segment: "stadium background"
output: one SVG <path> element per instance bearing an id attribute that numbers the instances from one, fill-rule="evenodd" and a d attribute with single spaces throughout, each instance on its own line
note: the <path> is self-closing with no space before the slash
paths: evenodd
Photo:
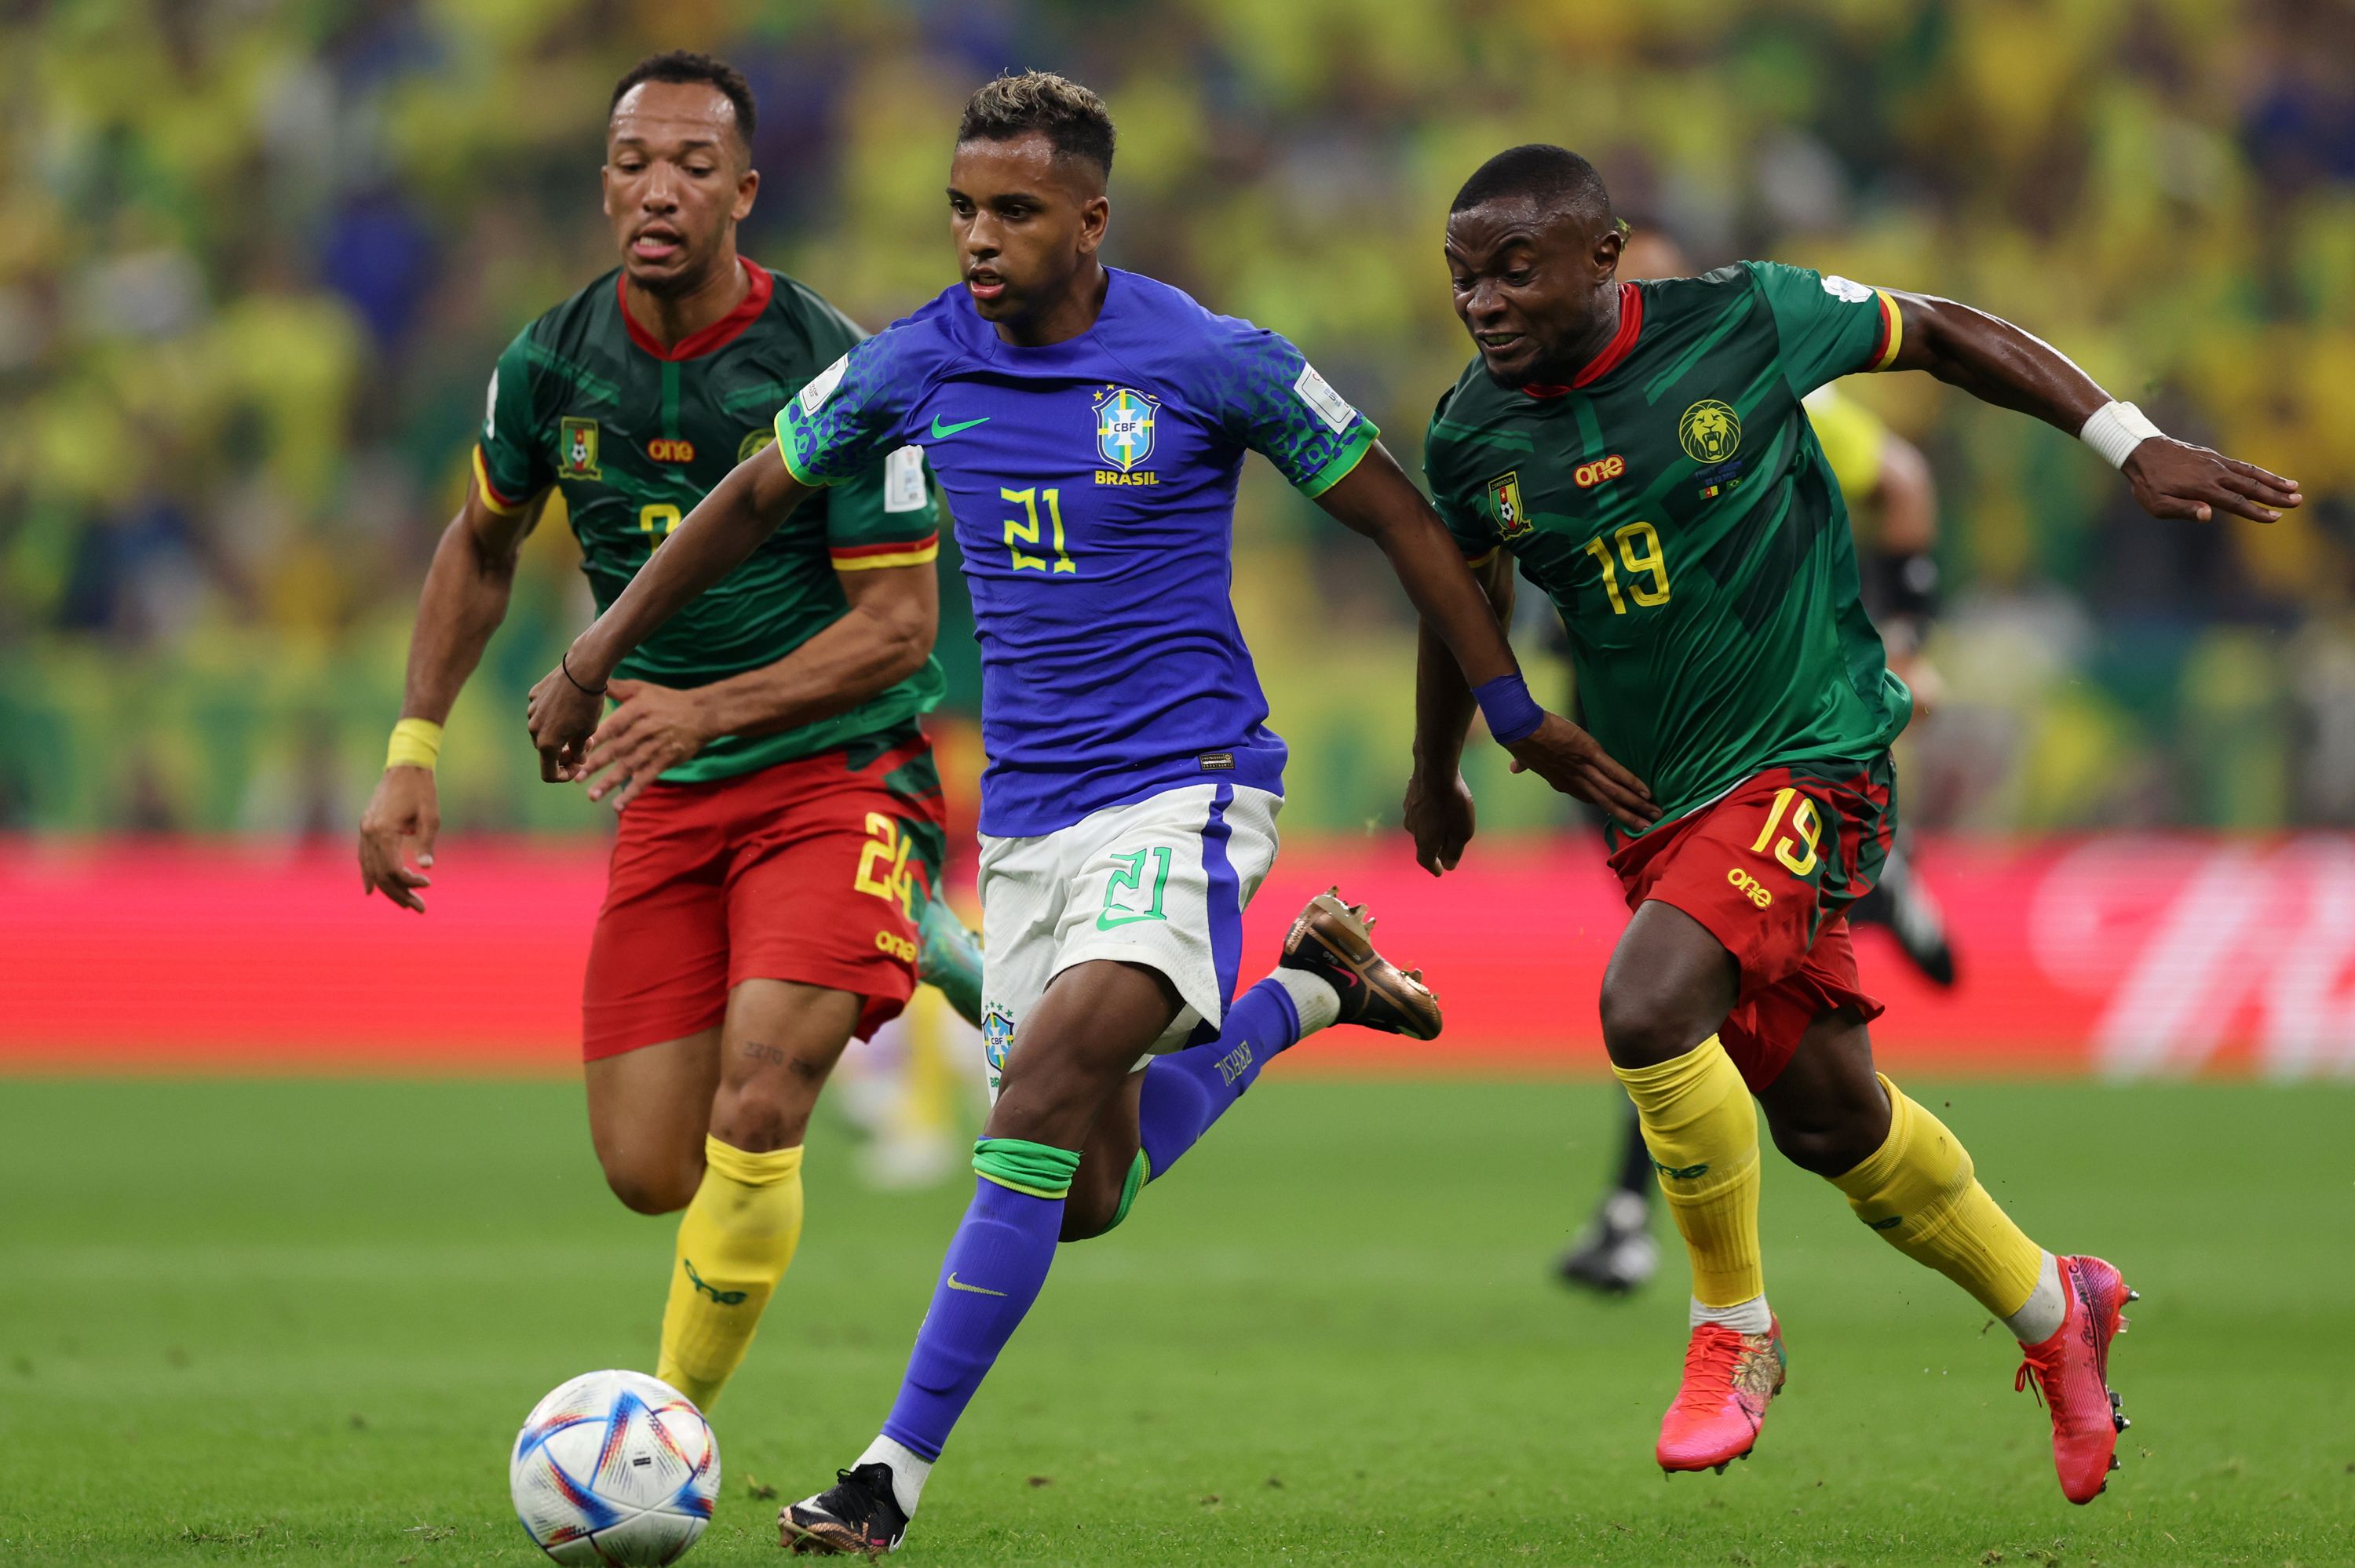
<path id="1" fill-rule="evenodd" d="M 1485 154 L 1537 137 L 1592 154 L 1627 207 L 1674 227 L 1706 262 L 1763 253 L 1982 303 L 2045 334 L 2170 428 L 2300 478 L 2308 504 L 2273 528 L 2151 523 L 2074 442 L 1910 376 L 1846 384 L 1928 451 L 1943 490 L 1946 707 L 1902 744 L 1906 809 L 1962 950 L 1963 985 L 1941 997 L 1862 934 L 1891 1070 L 1967 1139 L 1990 1186 L 2034 1235 L 2115 1257 L 2146 1294 L 2116 1361 L 2136 1424 L 2108 1498 L 2069 1510 L 2000 1330 L 1858 1227 L 1815 1180 L 1769 1160 L 1763 1228 L 1796 1380 L 1754 1465 L 1664 1488 L 1647 1446 L 1682 1344 L 1679 1265 L 1629 1306 L 1569 1297 L 1549 1271 L 1612 1164 L 1624 1097 L 1602 1075 L 1592 997 L 1622 911 L 1588 830 L 1476 744 L 1484 834 L 1457 876 L 1423 880 L 1392 826 L 1407 753 L 1410 631 L 1377 557 L 1252 465 L 1240 513 L 1236 596 L 1294 758 L 1285 853 L 1251 940 L 1335 877 L 1438 982 L 1453 1020 L 1444 1048 L 1412 1054 L 1346 1029 L 1277 1064 L 1203 1155 L 1110 1238 L 1072 1249 L 931 1489 L 909 1562 L 1877 1563 L 2354 1563 L 2354 1170 L 2343 1085 L 2355 1056 L 2355 79 L 2343 5 L 2213 0 L 1306 1 L 21 0 L 0 6 L 0 1552 L 23 1563 L 534 1563 L 498 1484 L 501 1447 L 542 1389 L 651 1352 L 672 1228 L 612 1202 L 583 1135 L 575 1056 L 579 972 L 608 828 L 576 791 L 537 782 L 519 699 L 588 610 L 560 515 L 533 539 L 510 619 L 453 715 L 441 773 L 445 825 L 426 918 L 359 895 L 351 837 L 394 715 L 415 588 L 459 489 L 492 358 L 522 323 L 613 264 L 593 185 L 608 87 L 642 53 L 685 44 L 731 56 L 761 93 L 762 189 L 744 248 L 879 325 L 948 280 L 938 191 L 954 114 L 975 83 L 1007 64 L 1060 68 L 1103 90 L 1122 127 L 1112 254 L 1294 335 L 1412 462 L 1432 400 L 1466 356 L 1435 250 L 1445 198 Z M 729 1482 L 698 1564 L 774 1562 L 774 1502 L 838 1464 L 890 1391 L 965 1188 L 953 1158 L 911 1192 L 857 1181 L 896 1106 L 959 1099 L 921 1073 L 836 1082 L 811 1132 L 809 1239 L 719 1419 Z M 969 779 L 971 729 L 943 728 Z"/>
<path id="2" fill-rule="evenodd" d="M 503 1003 L 453 1009 L 437 1038 L 453 1057 L 563 1064 L 570 980 L 604 824 L 577 790 L 542 787 L 515 720 L 519 694 L 588 612 L 561 516 L 535 535 L 508 622 L 453 716 L 442 770 L 444 884 L 424 929 L 328 890 L 382 752 L 422 566 L 458 496 L 488 366 L 519 324 L 612 264 L 592 179 L 607 84 L 639 54 L 688 38 L 738 60 L 760 92 L 762 193 L 743 245 L 878 325 L 932 294 L 949 273 L 937 197 L 946 133 L 970 85 L 1007 62 L 1054 62 L 1105 91 L 1123 129 L 1111 254 L 1293 335 L 1412 460 L 1431 401 L 1465 357 L 1434 250 L 1446 196 L 1487 151 L 1539 135 L 1593 154 L 1625 208 L 1673 228 L 1705 262 L 1764 254 L 1976 302 L 2045 334 L 2173 429 L 2299 476 L 2310 504 L 2275 527 L 2154 523 L 2073 442 L 1913 376 L 1848 384 L 1931 455 L 1942 490 L 1949 610 L 1932 645 L 1948 702 L 1902 746 L 1904 807 L 1955 917 L 1969 978 L 1953 1001 L 1897 991 L 1891 1045 L 2031 1065 L 2355 1066 L 2355 922 L 2343 908 L 2355 774 L 2355 80 L 2329 5 L 1854 4 L 1410 6 L 1349 0 L 1268 7 L 1221 0 L 1114 5 L 451 3 L 81 4 L 10 7 L 0 26 L 8 179 L 0 190 L 0 830 L 23 836 L 0 879 L 14 980 L 0 979 L 0 1051 L 47 1061 L 131 1046 L 197 1060 L 240 1042 L 348 1059 L 420 1038 L 360 982 L 307 1012 L 290 1005 L 281 972 L 364 974 L 474 951 Z M 1588 1018 L 1512 980 L 1528 963 L 1563 965 L 1582 997 L 1616 916 L 1561 801 L 1473 748 L 1486 835 L 1460 887 L 1422 901 L 1392 832 L 1409 734 L 1410 628 L 1379 559 L 1252 465 L 1240 517 L 1235 595 L 1293 751 L 1286 871 L 1369 893 L 1473 1013 L 1465 1041 L 1527 1061 L 1591 1062 Z M 137 955 L 208 989 L 85 982 Z M 954 593 L 943 649 L 968 707 L 974 666 Z M 971 779 L 973 732 L 949 722 L 956 776 Z"/>

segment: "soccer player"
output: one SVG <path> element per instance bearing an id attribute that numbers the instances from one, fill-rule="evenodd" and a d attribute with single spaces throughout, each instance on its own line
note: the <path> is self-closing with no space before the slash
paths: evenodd
<path id="1" fill-rule="evenodd" d="M 1994 1203 L 1952 1131 L 1874 1070 L 1867 1025 L 1882 1008 L 1860 989 L 1842 911 L 1873 883 L 1894 822 L 1888 750 L 1912 707 L 1861 606 L 1846 511 L 1800 403 L 1817 385 L 1852 372 L 1915 368 L 2079 435 L 2116 467 L 2154 516 L 2272 520 L 2301 500 L 2296 482 L 2165 436 L 2051 347 L 2009 323 L 1960 305 L 1767 262 L 1641 284 L 1616 278 L 1624 237 L 1596 171 L 1561 147 L 1529 145 L 1503 152 L 1475 172 L 1453 201 L 1444 242 L 1457 308 L 1478 353 L 1434 412 L 1427 463 L 1440 509 L 1501 610 L 1509 603 L 1511 562 L 1554 599 L 1569 630 L 1584 709 L 1598 738 L 1648 781 L 1663 810 L 1657 823 L 1612 833 L 1632 916 L 1604 975 L 1600 1021 L 1692 1262 L 1691 1332 L 1680 1389 L 1665 1414 L 1656 1456 L 1665 1470 L 1718 1468 L 1749 1452 L 1785 1370 L 1782 1334 L 1766 1299 L 1756 1220 L 1760 1167 L 1753 1093 L 1784 1154 L 1838 1186 L 1861 1221 L 1908 1256 L 1946 1275 L 2011 1329 L 2049 1411 L 2063 1495 L 2083 1503 L 2102 1490 L 2123 1420 L 2106 1383 L 2106 1357 L 2130 1291 L 2108 1262 L 2041 1250 Z M 1427 870 L 1455 867 L 1474 829 L 1457 763 L 1473 701 L 1442 659 L 1421 661 L 1416 768 L 1407 791 L 1408 821 Z"/>
<path id="2" fill-rule="evenodd" d="M 582 1010 L 589 1128 L 608 1182 L 626 1205 L 647 1214 L 682 1210 L 657 1373 L 707 1411 L 739 1363 L 794 1254 L 802 1224 L 801 1147 L 813 1104 L 846 1044 L 901 1010 L 920 970 L 974 1002 L 979 964 L 961 924 L 931 896 L 944 845 L 937 774 L 918 721 L 942 692 L 930 653 L 936 617 L 936 514 L 919 451 L 876 453 L 596 685 L 617 705 L 576 774 L 621 812 L 607 894 L 591 940 Z M 439 818 L 433 769 L 445 715 L 504 615 L 518 552 L 551 491 L 562 491 L 593 594 L 609 603 L 661 547 L 687 508 L 770 435 L 776 408 L 863 334 L 810 290 L 738 256 L 735 235 L 758 190 L 749 152 L 756 106 L 741 76 L 710 57 L 678 52 L 648 58 L 620 79 L 610 103 L 602 191 L 622 264 L 518 334 L 496 364 L 464 507 L 442 537 L 421 598 L 401 717 L 359 834 L 363 885 L 421 914 Z"/>
<path id="3" fill-rule="evenodd" d="M 1888 652 L 1890 667 L 1913 694 L 1916 721 L 1927 715 L 1939 681 L 1921 649 L 1936 606 L 1936 494 L 1926 457 L 1835 384 L 1827 383 L 1803 399 L 1808 420 L 1854 524 L 1866 604 Z M 1625 1294 L 1650 1280 L 1659 1255 L 1649 1227 L 1656 1179 L 1634 1107 L 1626 1109 L 1614 1178 L 1588 1223 L 1556 1266 L 1563 1281 L 1611 1295 Z M 1890 846 L 1875 885 L 1844 912 L 1851 927 L 1876 924 L 1888 929 L 1909 961 L 1935 985 L 1952 987 L 1956 970 L 1942 913 L 1912 863 L 1902 829 Z M 1654 226 L 1637 225 L 1626 235 L 1617 275 L 1638 281 L 1684 277 L 1694 270 L 1681 247 Z"/>
<path id="4" fill-rule="evenodd" d="M 1231 1003 L 1242 907 L 1272 863 L 1284 758 L 1231 607 L 1232 502 L 1245 450 L 1260 450 L 1304 493 L 1382 548 L 1427 627 L 1518 764 L 1638 828 L 1652 818 L 1643 789 L 1581 730 L 1532 701 L 1477 585 L 1415 485 L 1377 443 L 1375 428 L 1277 334 L 1209 312 L 1169 286 L 1101 263 L 1114 127 L 1096 95 L 1057 76 L 1034 73 L 993 80 L 971 99 L 958 130 L 946 194 L 962 281 L 911 316 L 850 351 L 780 415 L 777 458 L 760 453 L 722 483 L 533 694 L 534 741 L 567 767 L 594 721 L 591 691 L 632 646 L 814 496 L 904 440 L 922 440 L 954 512 L 983 652 L 985 745 L 980 883 L 988 959 L 985 1028 L 996 1096 L 975 1157 L 975 1195 L 947 1252 L 899 1395 L 879 1437 L 828 1489 L 783 1510 L 783 1536 L 801 1549 L 881 1552 L 897 1546 L 953 1426 L 1043 1286 L 1058 1240 L 1093 1236 L 1120 1222 L 1142 1181 L 1163 1177 L 1279 1051 L 1336 1020 L 1429 1039 L 1441 1022 L 1434 998 L 1374 951 L 1360 913 L 1321 895 L 1294 922 L 1276 971 Z"/>

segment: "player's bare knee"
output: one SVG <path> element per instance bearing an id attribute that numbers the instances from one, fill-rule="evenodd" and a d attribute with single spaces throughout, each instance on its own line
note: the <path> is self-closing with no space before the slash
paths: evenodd
<path id="1" fill-rule="evenodd" d="M 1067 1196 L 1059 1240 L 1067 1243 L 1094 1238 L 1113 1227 L 1125 1181 L 1125 1165 L 1116 1170 L 1111 1163 L 1090 1157 L 1083 1158 Z"/>
<path id="2" fill-rule="evenodd" d="M 1872 1156 L 1888 1139 L 1891 1119 L 1891 1104 L 1875 1072 L 1863 1020 L 1849 1009 L 1819 1017 L 1807 1030 L 1785 1067 L 1758 1096 L 1775 1145 L 1795 1165 L 1828 1178 L 1842 1175 Z"/>
<path id="3" fill-rule="evenodd" d="M 992 1108 L 985 1127 L 985 1136 L 991 1139 L 1010 1139 L 1063 1148 L 1074 1147 L 1081 1139 L 1073 1131 L 1069 1095 L 1053 1092 L 1053 1086 L 1032 1080 L 1018 1084 L 1009 1074 L 1002 1085 L 999 1099 Z"/>
<path id="4" fill-rule="evenodd" d="M 1721 1020 L 1711 1018 L 1692 1000 L 1654 977 L 1621 973 L 1616 963 L 1605 978 L 1601 997 L 1601 1024 L 1607 1053 L 1614 1064 L 1626 1068 L 1653 1065 L 1685 1054 L 1708 1036 Z"/>
<path id="5" fill-rule="evenodd" d="M 686 1207 L 694 1196 L 703 1176 L 700 1158 L 687 1163 L 606 1161 L 602 1170 L 610 1188 L 625 1207 L 642 1214 L 657 1215 L 674 1213 Z"/>
<path id="6" fill-rule="evenodd" d="M 1842 1118 L 1832 1121 L 1796 1125 L 1769 1117 L 1769 1130 L 1775 1146 L 1784 1156 L 1801 1169 L 1826 1178 L 1839 1177 L 1874 1154 L 1881 1141 L 1859 1118 Z"/>
<path id="7" fill-rule="evenodd" d="M 804 1140 L 815 1091 L 798 1092 L 798 1086 L 762 1079 L 737 1086 L 724 1086 L 715 1101 L 710 1133 L 719 1140 L 749 1153 L 762 1153 L 799 1146 Z"/>
<path id="8" fill-rule="evenodd" d="M 985 1130 L 987 1137 L 1022 1139 L 1064 1149 L 1080 1149 L 1098 1115 L 1125 1076 L 1122 1066 L 1104 1069 L 1076 1056 L 1038 1049 L 1035 1044 L 1009 1060 Z"/>
<path id="9" fill-rule="evenodd" d="M 1084 1197 L 1076 1186 L 1068 1197 L 1059 1235 L 1059 1242 L 1071 1243 L 1094 1238 L 1102 1234 L 1110 1227 L 1117 1197 L 1110 1206 L 1092 1202 L 1093 1194 Z"/>
<path id="10" fill-rule="evenodd" d="M 720 1085 L 712 1103 L 711 1136 L 747 1152 L 761 1153 L 801 1145 L 815 1105 L 844 1044 L 828 1037 L 806 1042 L 758 1037 L 731 1041 L 726 1053 Z"/>

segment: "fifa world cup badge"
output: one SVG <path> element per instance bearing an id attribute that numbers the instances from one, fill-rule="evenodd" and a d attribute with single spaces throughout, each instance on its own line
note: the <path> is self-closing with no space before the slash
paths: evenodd
<path id="1" fill-rule="evenodd" d="M 560 420 L 559 478 L 597 480 L 602 478 L 598 460 L 599 422 L 596 418 L 567 417 Z"/>

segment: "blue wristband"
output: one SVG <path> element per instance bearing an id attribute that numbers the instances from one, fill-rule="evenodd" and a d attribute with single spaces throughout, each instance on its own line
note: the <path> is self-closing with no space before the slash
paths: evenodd
<path id="1" fill-rule="evenodd" d="M 1532 698 L 1522 676 L 1517 672 L 1492 680 L 1474 688 L 1472 694 L 1494 738 L 1500 744 L 1511 745 L 1535 733 L 1545 718 L 1545 710 Z"/>

